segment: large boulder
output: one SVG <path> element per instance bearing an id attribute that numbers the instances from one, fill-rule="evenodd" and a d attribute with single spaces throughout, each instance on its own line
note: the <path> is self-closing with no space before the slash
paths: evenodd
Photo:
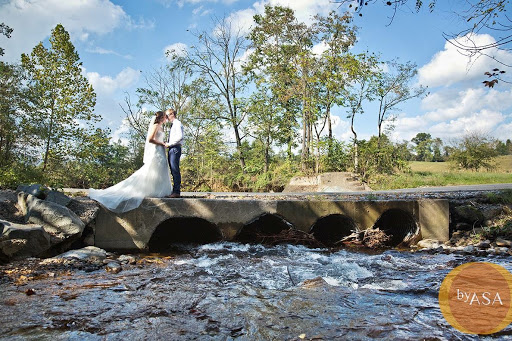
<path id="1" fill-rule="evenodd" d="M 45 199 L 49 189 L 42 185 L 38 184 L 33 184 L 31 185 L 20 185 L 18 186 L 16 191 L 19 192 L 21 191 L 32 195 L 40 199 Z"/>
<path id="2" fill-rule="evenodd" d="M 479 226 L 483 223 L 485 218 L 481 211 L 477 208 L 472 205 L 461 205 L 463 206 L 458 206 L 454 208 L 453 213 L 453 221 L 465 223 L 471 225 L 472 227 Z"/>
<path id="3" fill-rule="evenodd" d="M 46 252 L 50 247 L 50 235 L 39 225 L 24 225 L 12 223 L 4 220 L 0 220 L 0 255 L 2 255 L 4 259 L 17 259 L 29 257 L 38 256 Z"/>
<path id="4" fill-rule="evenodd" d="M 73 259 L 86 260 L 98 260 L 103 261 L 107 255 L 106 251 L 100 248 L 92 246 L 88 246 L 80 249 L 72 250 L 66 252 L 57 256 L 52 257 L 56 259 L 63 258 Z"/>
<path id="5" fill-rule="evenodd" d="M 26 222 L 34 224 L 39 224 L 52 236 L 51 240 L 52 246 L 59 245 L 63 247 L 68 247 L 75 241 L 80 238 L 85 226 L 84 222 L 73 212 L 68 208 L 54 202 L 39 199 L 32 195 L 25 192 L 18 192 L 18 205 L 21 209 L 25 217 Z"/>
<path id="6" fill-rule="evenodd" d="M 70 197 L 59 191 L 54 190 L 50 190 L 47 194 L 45 199 L 46 201 L 50 201 L 58 204 L 62 206 L 68 206 L 72 199 Z"/>

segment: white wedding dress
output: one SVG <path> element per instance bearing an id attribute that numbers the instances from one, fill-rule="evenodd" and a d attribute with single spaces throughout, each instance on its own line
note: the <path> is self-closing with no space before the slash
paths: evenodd
<path id="1" fill-rule="evenodd" d="M 144 154 L 144 165 L 129 177 L 121 182 L 111 187 L 104 189 L 89 189 L 89 197 L 97 201 L 110 210 L 117 213 L 122 213 L 137 208 L 145 197 L 164 197 L 170 195 L 172 192 L 171 180 L 164 146 L 149 143 L 147 138 Z M 158 130 L 155 137 L 157 141 L 163 142 L 165 134 L 162 130 Z M 151 120 L 150 126 L 155 121 Z"/>

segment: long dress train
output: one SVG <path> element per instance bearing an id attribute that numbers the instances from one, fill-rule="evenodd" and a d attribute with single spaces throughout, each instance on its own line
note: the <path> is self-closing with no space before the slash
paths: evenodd
<path id="1" fill-rule="evenodd" d="M 117 213 L 126 212 L 138 207 L 145 197 L 164 197 L 172 194 L 172 188 L 167 159 L 164 146 L 146 143 L 146 147 L 143 166 L 126 179 L 111 187 L 104 189 L 89 189 L 89 197 L 97 201 L 110 210 Z M 160 129 L 156 134 L 155 139 L 161 142 L 164 142 L 164 132 Z"/>

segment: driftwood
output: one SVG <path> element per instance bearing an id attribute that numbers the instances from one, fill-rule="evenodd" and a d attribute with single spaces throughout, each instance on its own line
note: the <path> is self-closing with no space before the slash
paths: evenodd
<path id="1" fill-rule="evenodd" d="M 259 232 L 255 232 L 255 237 L 260 243 L 268 245 L 287 244 L 293 244 L 304 245 L 309 247 L 318 248 L 325 248 L 326 246 L 315 238 L 313 235 L 293 228 L 288 228 L 290 229 L 285 229 L 276 234 L 266 234 Z"/>
<path id="2" fill-rule="evenodd" d="M 374 249 L 375 248 L 382 248 L 390 245 L 387 244 L 392 237 L 392 235 L 389 235 L 377 228 L 378 229 L 367 229 L 363 231 L 358 232 L 354 232 L 335 243 L 335 245 L 358 246 L 363 246 Z"/>

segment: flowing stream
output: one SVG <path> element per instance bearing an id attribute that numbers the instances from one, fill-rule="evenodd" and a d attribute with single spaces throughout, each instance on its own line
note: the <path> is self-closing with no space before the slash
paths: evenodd
<path id="1" fill-rule="evenodd" d="M 512 325 L 492 336 L 475 336 L 461 333 L 450 326 L 439 309 L 438 292 L 444 277 L 455 267 L 466 262 L 485 261 L 499 264 L 511 271 L 510 257 L 501 256 L 482 257 L 451 254 L 410 253 L 391 250 L 373 254 L 343 250 L 335 252 L 290 245 L 266 246 L 223 242 L 196 246 L 184 246 L 169 254 L 134 255 L 136 262 L 122 265 L 120 273 L 106 272 L 104 266 L 63 268 L 36 266 L 40 260 L 28 260 L 1 267 L 0 284 L 0 340 L 312 340 L 467 340 L 488 339 L 512 340 Z M 28 281 L 19 274 L 24 266 L 33 275 Z"/>

